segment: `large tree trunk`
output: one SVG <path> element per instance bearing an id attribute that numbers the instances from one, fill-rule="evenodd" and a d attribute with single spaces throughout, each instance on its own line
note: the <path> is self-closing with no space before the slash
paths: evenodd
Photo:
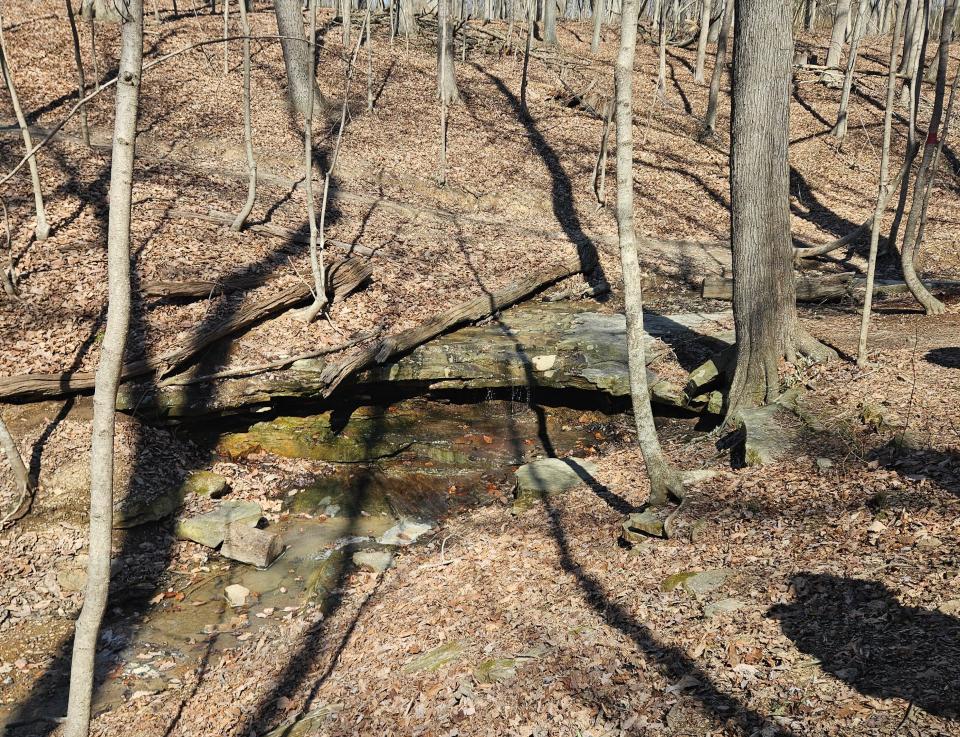
<path id="1" fill-rule="evenodd" d="M 284 60 L 287 78 L 287 89 L 288 99 L 291 109 L 301 116 L 307 115 L 310 85 L 314 86 L 314 115 L 325 113 L 329 107 L 328 103 L 316 86 L 315 79 L 311 79 L 309 75 L 311 46 L 308 45 L 304 28 L 301 0 L 273 0 L 274 7 Z"/>
<path id="2" fill-rule="evenodd" d="M 732 262 L 734 279 L 734 318 L 737 342 L 737 362 L 728 401 L 727 420 L 732 420 L 738 410 L 774 400 L 779 394 L 778 363 L 781 357 L 793 360 L 797 349 L 826 357 L 826 350 L 802 332 L 797 319 L 789 204 L 789 102 L 792 68 L 792 28 L 790 7 L 779 0 L 736 0 L 737 29 L 734 37 L 730 172 Z"/>
<path id="3" fill-rule="evenodd" d="M 459 97 L 455 71 L 453 25 L 450 19 L 449 4 L 450 0 L 438 0 L 437 70 L 438 90 L 438 96 L 444 104 L 450 105 L 458 101 Z"/>
<path id="4" fill-rule="evenodd" d="M 399 0 L 399 32 L 406 36 L 416 35 L 418 31 L 415 12 L 414 0 Z"/>
<path id="5" fill-rule="evenodd" d="M 636 41 L 637 13 L 637 0 L 623 0 L 621 12 L 621 42 L 615 68 L 616 102 L 615 112 L 617 140 L 616 157 L 617 207 L 616 211 L 623 277 L 631 396 L 640 447 L 643 454 L 651 487 L 649 502 L 654 505 L 666 504 L 669 494 L 682 497 L 682 483 L 679 475 L 667 462 L 658 439 L 650 404 L 645 368 L 641 276 L 634 225 L 634 208 L 632 83 Z"/>
<path id="6" fill-rule="evenodd" d="M 76 624 L 71 671 L 67 720 L 64 733 L 66 737 L 88 737 L 97 641 L 109 590 L 113 501 L 115 409 L 131 312 L 130 247 L 131 211 L 137 116 L 142 66 L 143 38 L 143 0 L 124 0 L 115 5 L 123 14 L 112 155 L 108 228 L 108 302 L 107 321 L 97 370 L 92 429 L 89 555 L 84 603 Z"/>

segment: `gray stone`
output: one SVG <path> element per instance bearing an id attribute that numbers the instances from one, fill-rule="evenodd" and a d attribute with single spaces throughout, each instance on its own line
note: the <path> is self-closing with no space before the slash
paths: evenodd
<path id="1" fill-rule="evenodd" d="M 231 524 L 226 527 L 224 540 L 220 552 L 221 556 L 261 568 L 269 567 L 284 550 L 283 542 L 278 534 L 242 524 Z"/>
<path id="2" fill-rule="evenodd" d="M 221 497 L 229 490 L 227 479 L 221 475 L 205 470 L 200 470 L 190 474 L 184 482 L 183 487 L 183 491 L 187 494 L 191 493 L 201 496 L 208 496 L 215 499 Z"/>
<path id="3" fill-rule="evenodd" d="M 799 440 L 799 422 L 796 409 L 798 393 L 794 390 L 786 391 L 776 402 L 762 407 L 740 410 L 734 419 L 743 437 L 744 463 L 748 466 L 768 465 L 789 454 L 793 450 Z"/>
<path id="4" fill-rule="evenodd" d="M 83 591 L 86 585 L 87 577 L 86 571 L 82 569 L 66 569 L 58 572 L 56 576 L 57 583 L 62 590 L 70 592 Z"/>
<path id="5" fill-rule="evenodd" d="M 664 522 L 654 511 L 644 511 L 630 514 L 622 524 L 622 539 L 630 544 L 642 542 L 646 538 L 666 538 L 667 534 Z"/>
<path id="6" fill-rule="evenodd" d="M 823 473 L 827 471 L 833 467 L 834 463 L 831 459 L 823 457 L 818 457 L 815 462 L 819 472 Z"/>
<path id="7" fill-rule="evenodd" d="M 733 573 L 730 569 L 713 569 L 701 572 L 691 571 L 685 571 L 673 574 L 664 580 L 661 585 L 661 589 L 666 592 L 672 591 L 677 588 L 681 588 L 688 593 L 699 596 L 709 593 L 721 587 Z"/>
<path id="8" fill-rule="evenodd" d="M 393 563 L 393 556 L 389 551 L 375 550 L 367 550 L 355 552 L 352 558 L 354 564 L 359 568 L 379 574 L 389 569 Z"/>
<path id="9" fill-rule="evenodd" d="M 224 592 L 227 600 L 231 607 L 238 608 L 244 606 L 250 593 L 249 589 L 239 584 L 232 584 L 225 587 Z"/>
<path id="10" fill-rule="evenodd" d="M 721 600 L 707 604 L 704 608 L 704 617 L 710 618 L 738 611 L 747 605 L 743 602 L 734 598 L 726 598 Z"/>
<path id="11" fill-rule="evenodd" d="M 396 546 L 406 546 L 411 544 L 433 527 L 432 523 L 405 518 L 389 529 L 377 538 L 377 543 L 381 545 Z"/>
<path id="12" fill-rule="evenodd" d="M 317 734 L 322 725 L 336 716 L 341 707 L 340 705 L 325 705 L 314 709 L 304 716 L 292 722 L 285 723 L 264 735 L 264 737 L 309 737 Z"/>
<path id="13" fill-rule="evenodd" d="M 256 527 L 262 515 L 262 509 L 258 503 L 244 501 L 233 500 L 223 502 L 214 510 L 208 513 L 181 520 L 177 524 L 175 532 L 178 538 L 192 541 L 213 548 L 224 542 L 228 526 L 235 525 Z"/>
<path id="14" fill-rule="evenodd" d="M 517 671 L 517 660 L 512 658 L 486 659 L 476 667 L 473 672 L 474 677 L 478 683 L 483 684 L 495 683 L 508 680 L 514 677 Z"/>
<path id="15" fill-rule="evenodd" d="M 597 467 L 592 461 L 574 458 L 548 458 L 534 461 L 518 468 L 515 474 L 518 496 L 527 494 L 546 495 L 565 492 L 589 482 L 596 475 Z"/>

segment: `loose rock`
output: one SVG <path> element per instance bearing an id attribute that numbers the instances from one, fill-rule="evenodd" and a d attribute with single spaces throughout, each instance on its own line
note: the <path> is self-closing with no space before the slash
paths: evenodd
<path id="1" fill-rule="evenodd" d="M 232 584 L 227 586 L 224 590 L 227 600 L 231 607 L 238 608 L 244 606 L 250 593 L 249 589 L 239 584 Z"/>
<path id="2" fill-rule="evenodd" d="M 255 527 L 262 516 L 262 509 L 258 503 L 244 501 L 225 501 L 218 508 L 208 513 L 179 521 L 175 529 L 177 537 L 195 542 L 212 548 L 221 544 L 225 539 L 227 528 L 233 525 L 251 527 Z"/>
<path id="3" fill-rule="evenodd" d="M 220 551 L 224 557 L 261 568 L 269 567 L 283 551 L 284 547 L 280 536 L 275 533 L 240 524 L 227 525 L 223 544 Z"/>

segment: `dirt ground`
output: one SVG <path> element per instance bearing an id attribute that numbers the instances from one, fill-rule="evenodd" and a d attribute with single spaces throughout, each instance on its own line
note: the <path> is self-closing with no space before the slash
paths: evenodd
<path id="1" fill-rule="evenodd" d="M 623 514 L 643 504 L 648 488 L 626 418 L 611 419 L 620 428 L 588 451 L 599 465 L 595 483 L 515 515 L 505 502 L 445 521 L 426 544 L 406 549 L 387 573 L 349 573 L 326 614 L 313 607 L 268 616 L 272 625 L 206 663 L 192 664 L 161 691 L 133 690 L 94 721 L 97 735 L 261 735 L 281 723 L 312 715 L 304 734 L 531 735 L 960 735 L 960 591 L 957 496 L 960 485 L 960 329 L 955 302 L 945 316 L 927 319 L 904 299 L 883 304 L 876 321 L 869 369 L 846 362 L 792 368 L 785 379 L 803 387 L 823 427 L 806 438 L 802 454 L 771 467 L 732 470 L 715 436 L 665 425 L 667 453 L 682 468 L 716 468 L 720 475 L 695 487 L 677 515 L 677 537 L 628 549 L 617 544 Z M 530 121 L 518 116 L 521 59 L 498 50 L 488 34 L 506 27 L 472 27 L 466 60 L 456 66 L 464 103 L 452 108 L 446 188 L 436 187 L 439 147 L 433 51 L 424 40 L 390 40 L 384 23 L 375 25 L 371 64 L 375 110 L 365 112 L 366 56 L 354 81 L 328 236 L 376 250 L 373 283 L 333 308 L 328 321 L 305 326 L 288 315 L 255 326 L 204 367 L 259 362 L 343 342 L 376 324 L 391 332 L 564 259 L 577 239 L 594 247 L 617 304 L 618 268 L 611 200 L 598 208 L 589 183 L 603 125 L 588 114 L 554 99 L 559 90 L 610 87 L 616 35 L 609 29 L 599 58 L 589 56 L 589 28 L 572 23 L 561 29 L 562 54 L 531 60 Z M 255 233 L 239 233 L 176 212 L 236 211 L 245 197 L 238 46 L 234 43 L 226 76 L 220 46 L 176 57 L 144 79 L 134 214 L 135 273 L 140 281 L 276 273 L 281 278 L 255 290 L 191 302 L 138 300 L 130 359 L 172 349 L 189 333 L 306 277 L 310 268 L 302 244 Z M 16 719 L 17 705 L 39 706 L 62 684 L 71 625 L 80 605 L 87 502 L 81 485 L 66 494 L 56 472 L 83 458 L 89 446 L 89 399 L 3 409 L 42 484 L 32 514 L 0 536 L 0 717 Z M 39 155 L 52 236 L 41 244 L 32 239 L 32 197 L 25 172 L 4 192 L 23 299 L 0 301 L 0 376 L 94 368 L 102 333 L 106 286 L 105 240 L 109 154 L 63 137 Z M 640 234 L 669 239 L 721 240 L 727 231 L 727 104 L 722 102 L 716 140 L 696 141 L 707 90 L 691 83 L 692 51 L 669 49 L 667 99 L 654 97 L 656 53 L 646 44 L 637 50 L 637 223 Z M 850 132 L 842 148 L 828 135 L 839 94 L 800 72 L 792 105 L 791 186 L 794 233 L 812 243 L 841 237 L 872 213 L 879 157 L 883 45 L 868 43 L 852 101 Z M 237 497 L 258 501 L 275 520 L 283 490 L 320 466 L 268 456 L 233 462 L 217 457 L 177 426 L 154 427 L 132 420 L 119 425 L 118 454 L 136 461 L 131 486 L 168 486 L 196 467 L 226 474 Z M 282 59 L 274 42 L 255 44 L 255 134 L 263 181 L 252 219 L 300 229 L 304 224 L 300 139 L 285 107 Z M 5 33 L 23 105 L 33 125 L 47 129 L 62 117 L 75 95 L 68 29 L 55 2 L 5 2 Z M 118 533 L 113 620 L 132 610 L 179 605 L 211 562 L 197 545 L 174 540 L 167 526 Z M 955 279 L 958 269 L 956 161 L 950 153 L 930 206 L 923 274 Z M 647 252 L 650 307 L 660 311 L 713 310 L 684 285 L 708 267 Z M 150 54 L 170 52 L 222 32 L 220 17 L 189 13 L 146 24 Z M 806 327 L 849 357 L 856 347 L 857 310 L 843 303 L 803 308 Z M 320 81 L 327 98 L 341 100 L 344 63 L 338 28 L 325 16 Z M 720 587 L 703 594 L 664 585 L 676 573 L 717 570 L 727 575 Z M 113 99 L 106 93 L 89 108 L 96 142 L 108 141 Z M 115 64 L 116 34 L 106 27 L 97 36 L 98 69 L 105 75 Z M 447 645 L 450 661 L 433 672 L 409 668 L 418 657 Z M 22 141 L 8 132 L 0 137 L 0 162 L 6 170 L 22 155 Z M 57 733 L 56 722 L 32 721 L 10 727 L 11 736 Z M 251 19 L 256 34 L 276 33 L 269 7 L 259 2 Z M 104 668 L 113 668 L 123 634 L 107 627 Z M 861 257 L 842 253 L 828 268 L 857 270 Z M 12 492 L 3 467 L 3 509 Z M 327 134 L 318 145 L 329 156 L 333 138 Z M 822 52 L 824 38 L 800 39 Z"/>

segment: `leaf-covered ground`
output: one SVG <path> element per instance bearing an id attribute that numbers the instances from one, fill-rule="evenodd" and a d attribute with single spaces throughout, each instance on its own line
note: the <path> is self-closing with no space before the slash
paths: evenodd
<path id="1" fill-rule="evenodd" d="M 667 449 L 679 466 L 720 468 L 721 475 L 696 487 L 677 517 L 678 536 L 629 551 L 616 543 L 623 512 L 644 502 L 647 487 L 626 419 L 611 437 L 597 437 L 598 483 L 516 515 L 496 504 L 446 522 L 426 545 L 408 548 L 384 576 L 351 573 L 327 617 L 310 608 L 266 615 L 272 626 L 158 691 L 135 691 L 94 722 L 97 735 L 135 728 L 137 735 L 248 735 L 313 712 L 315 734 L 532 735 L 758 734 L 831 735 L 960 735 L 960 590 L 956 495 L 960 486 L 960 330 L 955 313 L 926 320 L 904 300 L 877 318 L 872 367 L 862 371 L 847 363 L 797 369 L 786 378 L 803 385 L 824 427 L 806 437 L 802 454 L 771 468 L 732 470 L 710 435 L 668 431 Z M 374 283 L 332 309 L 331 320 L 307 327 L 284 315 L 232 340 L 227 361 L 254 363 L 342 342 L 376 324 L 392 331 L 563 259 L 583 236 L 596 247 L 606 278 L 619 290 L 611 201 L 598 209 L 589 184 L 601 132 L 601 122 L 554 99 L 558 89 L 609 88 L 616 35 L 609 30 L 600 59 L 588 55 L 589 27 L 572 25 L 561 32 L 564 53 L 531 60 L 530 121 L 518 117 L 521 60 L 488 38 L 507 26 L 474 27 L 458 76 L 465 102 L 451 110 L 448 187 L 435 186 L 439 151 L 433 51 L 424 39 L 390 41 L 385 23 L 375 25 L 372 65 L 374 112 L 364 111 L 365 66 L 355 77 L 328 236 L 376 250 Z M 177 57 L 144 80 L 134 215 L 136 274 L 143 281 L 275 272 L 280 280 L 249 292 L 186 303 L 138 300 L 131 357 L 168 351 L 188 333 L 309 274 L 302 245 L 171 214 L 171 210 L 234 212 L 245 198 L 238 43 L 233 43 L 226 76 L 219 46 Z M 39 156 L 53 235 L 44 244 L 32 240 L 32 195 L 24 172 L 4 191 L 23 299 L 0 302 L 0 375 L 94 367 L 104 311 L 108 152 L 87 150 L 74 139 L 59 139 Z M 32 515 L 0 536 L 0 717 L 15 715 L 17 703 L 44 704 L 48 685 L 62 683 L 64 648 L 80 599 L 76 586 L 83 563 L 86 497 L 50 480 L 88 451 L 89 415 L 84 401 L 4 410 L 42 482 Z M 691 83 L 692 52 L 670 48 L 666 101 L 654 96 L 655 53 L 643 45 L 637 62 L 637 225 L 645 235 L 714 241 L 727 230 L 726 97 L 721 104 L 718 139 L 696 142 L 707 90 Z M 852 104 L 850 133 L 842 150 L 828 134 L 839 95 L 800 72 L 792 105 L 793 231 L 813 243 L 841 236 L 872 213 L 879 154 L 883 43 L 868 44 Z M 260 501 L 275 518 L 285 484 L 318 468 L 266 456 L 236 463 L 207 457 L 176 428 L 153 429 L 132 421 L 121 424 L 117 451 L 138 470 L 131 486 L 153 488 L 178 483 L 186 469 L 209 466 L 229 477 L 236 496 Z M 74 92 L 69 33 L 57 3 L 16 1 L 3 4 L 5 33 L 23 105 L 33 125 L 48 129 L 66 112 Z M 265 180 L 252 218 L 296 228 L 304 223 L 300 139 L 284 105 L 282 60 L 274 42 L 255 43 L 256 144 Z M 125 605 L 140 582 L 143 607 L 188 605 L 190 587 L 205 574 L 208 554 L 157 526 L 118 536 L 117 588 Z M 957 187 L 950 154 L 931 205 L 924 265 L 929 275 L 956 276 Z M 168 52 L 221 33 L 220 17 L 187 12 L 146 26 L 150 55 Z M 647 252 L 653 308 L 707 309 L 682 284 L 704 264 L 669 263 Z M 856 348 L 856 313 L 842 306 L 804 311 L 810 331 L 849 354 Z M 319 85 L 332 101 L 341 98 L 344 63 L 337 26 L 324 22 Z M 720 588 L 701 595 L 662 588 L 672 574 L 721 569 L 730 573 Z M 96 143 L 109 141 L 112 100 L 106 93 L 90 109 Z M 105 75 L 115 64 L 115 32 L 98 29 L 98 69 Z M 443 645 L 452 659 L 433 673 L 404 668 Z M 19 137 L 0 136 L 0 161 L 7 170 L 23 153 Z M 251 22 L 261 36 L 276 33 L 268 4 L 258 3 Z M 54 724 L 31 721 L 12 734 L 48 733 Z M 862 261 L 842 253 L 840 268 L 854 270 Z M 332 150 L 329 134 L 319 141 L 321 157 Z"/>

